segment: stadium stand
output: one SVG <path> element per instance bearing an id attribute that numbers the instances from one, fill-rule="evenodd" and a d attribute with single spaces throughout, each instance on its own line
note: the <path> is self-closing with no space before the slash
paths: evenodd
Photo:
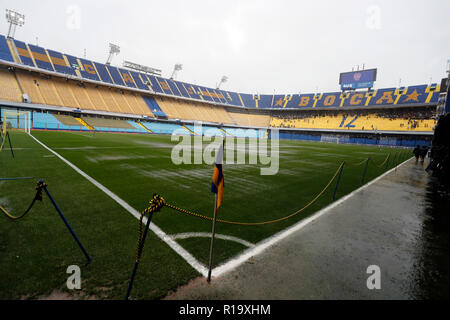
<path id="1" fill-rule="evenodd" d="M 16 74 L 19 86 L 22 88 L 23 92 L 27 94 L 31 99 L 32 103 L 39 104 L 45 104 L 45 100 L 41 94 L 39 87 L 39 76 L 26 71 L 24 72 L 20 71 L 20 72 L 16 71 L 15 75 Z"/>
<path id="2" fill-rule="evenodd" d="M 65 57 L 59 52 L 52 50 L 47 50 L 47 52 L 54 67 L 55 71 L 64 74 L 75 76 L 76 74 L 73 68 L 69 67 Z"/>
<path id="3" fill-rule="evenodd" d="M 95 105 L 94 107 L 93 101 L 89 95 L 89 90 L 86 86 L 81 83 L 76 83 L 72 85 L 71 84 L 70 89 L 77 102 L 80 107 L 89 110 L 96 110 Z"/>
<path id="4" fill-rule="evenodd" d="M 433 112 L 427 108 L 408 108 L 404 109 L 360 110 L 332 111 L 308 111 L 292 113 L 278 111 L 271 119 L 271 127 L 313 129 L 329 129 L 350 130 L 373 131 L 432 131 L 435 123 Z"/>
<path id="5" fill-rule="evenodd" d="M 76 97 L 71 89 L 72 85 L 68 84 L 68 80 L 58 79 L 53 79 L 52 83 L 54 84 L 57 95 L 60 97 L 63 106 L 65 106 L 75 108 L 80 108 L 80 105 L 77 100 Z"/>
<path id="6" fill-rule="evenodd" d="M 176 97 L 183 96 L 193 99 L 249 108 L 259 108 L 264 109 L 273 108 L 329 107 L 352 106 L 383 105 L 411 104 L 420 103 L 436 103 L 439 95 L 438 90 L 430 90 L 431 86 L 423 85 L 413 86 L 400 90 L 394 88 L 380 89 L 375 91 L 372 96 L 361 92 L 344 96 L 339 92 L 318 94 L 317 98 L 314 94 L 274 95 L 256 95 L 245 93 L 236 93 L 199 86 L 148 75 L 139 74 L 133 71 L 121 69 L 95 62 L 35 46 L 15 39 L 9 46 L 4 36 L 0 36 L 0 59 L 12 62 L 14 53 L 17 52 L 21 63 L 28 66 L 39 68 L 43 70 L 60 72 L 66 74 L 77 75 L 82 78 L 112 84 L 145 90 L 150 93 L 150 87 L 153 92 L 162 93 Z"/>
<path id="7" fill-rule="evenodd" d="M 83 121 L 85 122 L 92 127 L 93 127 L 97 130 L 100 130 L 100 128 L 119 129 L 132 129 L 132 130 L 136 129 L 135 127 L 131 125 L 128 121 L 124 120 L 107 118 L 97 117 L 86 116 L 82 116 Z"/>
<path id="8" fill-rule="evenodd" d="M 59 106 L 65 113 L 68 108 L 83 115 L 73 122 L 69 115 L 53 115 L 46 113 L 37 113 L 35 128 L 71 130 L 75 128 L 82 130 L 94 129 L 100 131 L 152 133 L 170 133 L 178 129 L 192 135 L 190 126 L 183 127 L 177 121 L 202 121 L 211 125 L 213 134 L 244 136 L 235 126 L 245 128 L 261 128 L 274 127 L 282 129 L 356 131 L 374 132 L 391 131 L 410 133 L 431 133 L 435 124 L 434 112 L 439 96 L 440 86 L 435 84 L 372 90 L 366 91 L 293 94 L 260 94 L 240 93 L 210 88 L 111 66 L 10 39 L 0 35 L 0 101 L 22 103 L 25 94 L 32 100 L 27 102 L 27 107 L 41 110 L 49 107 L 52 112 Z M 146 121 L 148 117 L 168 120 L 175 123 L 151 122 L 135 122 L 137 118 Z M 102 117 L 93 120 L 82 113 L 88 111 Z M 304 139 L 316 139 L 314 135 L 305 135 Z M 118 117 L 128 120 L 114 120 Z M 292 133 L 282 132 L 285 136 Z"/>
<path id="9" fill-rule="evenodd" d="M 6 69 L 0 68 L 0 95 L 1 99 L 9 101 L 17 102 L 21 102 L 22 98 L 20 89 L 14 77 L 13 73 Z"/>
<path id="10" fill-rule="evenodd" d="M 32 125 L 33 129 L 56 130 L 65 130 L 63 129 L 69 130 L 70 126 L 71 125 L 65 125 L 58 120 L 55 116 L 47 112 L 33 112 L 32 119 Z M 77 128 L 73 128 L 71 129 L 76 130 L 78 131 L 82 130 L 81 126 L 78 125 Z"/>
<path id="11" fill-rule="evenodd" d="M 35 67 L 35 65 L 32 57 L 28 49 L 27 44 L 21 41 L 15 40 L 12 41 L 12 42 L 16 49 L 15 51 L 16 51 L 19 57 L 21 62 L 25 65 Z"/>
<path id="12" fill-rule="evenodd" d="M 60 106 L 64 106 L 64 104 L 58 94 L 55 87 L 54 82 L 51 78 L 46 78 L 48 77 L 41 76 L 40 78 L 36 79 L 34 79 L 39 90 L 44 100 L 44 103 L 48 105 Z"/>
<path id="13" fill-rule="evenodd" d="M 153 115 L 157 116 L 155 117 L 167 118 L 167 115 L 164 113 L 156 102 L 154 98 L 149 96 L 143 96 L 143 98 L 145 102 L 147 107 Z M 144 109 L 146 108 L 144 107 L 143 107 Z"/>
<path id="14" fill-rule="evenodd" d="M 0 59 L 11 62 L 14 62 L 14 60 L 10 49 L 6 39 L 3 35 L 0 35 Z"/>
<path id="15" fill-rule="evenodd" d="M 71 116 L 67 115 L 59 114 L 53 114 L 53 115 L 58 121 L 64 125 L 69 126 L 80 126 L 80 122 L 75 118 Z"/>
<path id="16" fill-rule="evenodd" d="M 185 129 L 181 126 L 176 124 L 167 123 L 151 122 L 142 122 L 143 125 L 154 133 L 159 134 L 171 134 L 175 131 L 179 134 L 188 135 L 192 135 L 189 131 Z"/>
<path id="17" fill-rule="evenodd" d="M 29 44 L 28 47 L 38 68 L 46 69 L 47 70 L 54 71 L 53 65 L 52 65 L 45 49 L 31 44 Z"/>

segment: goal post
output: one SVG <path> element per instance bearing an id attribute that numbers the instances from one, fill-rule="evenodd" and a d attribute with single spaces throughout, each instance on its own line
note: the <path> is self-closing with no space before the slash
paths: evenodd
<path id="1" fill-rule="evenodd" d="M 27 111 L 12 109 L 7 109 L 1 108 L 1 115 L 2 125 L 1 130 L 3 137 L 8 130 L 14 129 L 19 130 L 23 130 L 30 135 L 31 129 L 31 112 Z"/>
<path id="2" fill-rule="evenodd" d="M 320 142 L 334 143 L 339 144 L 340 142 L 340 138 L 334 135 L 323 134 L 322 133 Z"/>

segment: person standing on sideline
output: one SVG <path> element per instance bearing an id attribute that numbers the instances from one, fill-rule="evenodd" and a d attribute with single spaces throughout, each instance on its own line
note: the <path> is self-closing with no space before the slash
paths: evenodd
<path id="1" fill-rule="evenodd" d="M 421 148 L 419 153 L 420 161 L 423 165 L 424 161 L 424 160 L 428 152 L 428 147 L 426 146 L 422 146 L 422 148 Z"/>
<path id="2" fill-rule="evenodd" d="M 418 145 L 414 148 L 413 153 L 415 157 L 416 161 L 416 163 L 417 163 L 419 159 L 421 147 L 422 146 Z"/>

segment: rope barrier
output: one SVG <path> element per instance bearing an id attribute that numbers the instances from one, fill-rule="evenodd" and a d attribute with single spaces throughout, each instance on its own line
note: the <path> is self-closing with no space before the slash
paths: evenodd
<path id="1" fill-rule="evenodd" d="M 3 136 L 3 132 L 0 136 L 1 140 L 0 145 L 0 153 L 3 149 L 3 147 L 6 140 Z"/>
<path id="2" fill-rule="evenodd" d="M 149 218 L 150 220 L 150 215 L 161 210 L 161 208 L 165 205 L 165 201 L 160 195 L 154 194 L 152 199 L 150 200 L 149 205 L 146 209 L 141 212 L 138 229 L 138 241 L 136 253 L 136 262 L 139 262 L 142 253 L 143 245 L 143 232 L 142 234 L 143 217 L 147 214 L 149 214 Z"/>
<path id="3" fill-rule="evenodd" d="M 43 191 L 42 193 L 43 189 L 47 186 L 41 179 L 41 181 L 37 182 L 36 189 L 36 193 L 31 203 L 25 211 L 25 212 L 18 216 L 14 216 L 8 212 L 5 208 L 0 205 L 0 211 L 2 211 L 9 219 L 13 220 L 17 220 L 24 217 L 32 208 L 36 200 L 42 201 L 43 197 L 42 198 Z"/>
<path id="4" fill-rule="evenodd" d="M 360 162 L 356 164 L 348 163 L 346 163 L 346 165 L 351 166 L 359 166 L 366 162 L 368 159 L 367 157 L 366 159 L 365 159 Z"/>
<path id="5" fill-rule="evenodd" d="M 0 211 L 2 211 L 8 218 L 12 220 L 16 220 L 24 217 L 31 209 L 36 201 L 36 200 L 43 201 L 43 190 L 48 197 L 69 231 L 81 250 L 85 256 L 87 260 L 86 266 L 91 262 L 92 258 L 90 257 L 78 238 L 67 220 L 47 188 L 47 184 L 42 179 L 37 182 L 36 187 L 36 193 L 31 203 L 24 213 L 18 216 L 14 216 L 11 214 L 4 208 L 0 205 Z"/>
<path id="6" fill-rule="evenodd" d="M 143 249 L 139 247 L 142 240 L 142 220 L 144 215 L 151 212 L 151 213 L 159 211 L 165 206 L 175 211 L 208 221 L 212 221 L 214 218 L 181 208 L 166 202 L 164 198 L 157 194 L 154 194 L 149 207 L 143 211 L 142 211 L 139 223 L 138 236 L 137 261 L 140 256 L 139 250 Z M 217 219 L 216 222 L 224 224 L 244 226 L 258 226 L 277 223 L 288 219 L 304 211 L 316 202 L 326 191 L 330 186 L 346 163 L 343 161 L 333 176 L 323 189 L 310 202 L 300 209 L 284 217 L 277 219 L 259 222 L 242 222 Z M 358 166 L 373 160 L 368 157 L 359 163 L 349 165 Z M 389 153 L 384 161 L 380 164 L 373 163 L 378 167 L 382 167 L 389 159 L 391 154 Z"/>
<path id="7" fill-rule="evenodd" d="M 277 223 L 288 219 L 302 212 L 315 203 L 325 192 L 330 186 L 343 167 L 346 162 L 342 162 L 341 164 L 325 187 L 306 205 L 300 209 L 284 217 L 278 219 L 266 221 L 258 222 L 243 222 L 231 221 L 219 219 L 215 220 L 219 223 L 234 225 L 245 226 L 257 226 Z M 160 210 L 164 206 L 176 211 L 182 213 L 205 220 L 209 221 L 213 221 L 213 218 L 196 213 L 176 206 L 168 203 L 159 195 L 155 194 L 150 202 L 150 206 L 141 213 L 141 217 L 139 225 L 139 229 L 138 244 L 141 240 L 142 226 L 142 217 L 148 212 L 152 213 Z M 139 243 L 138 245 L 138 252 L 139 250 Z"/>
<path id="8" fill-rule="evenodd" d="M 166 202 L 164 198 L 155 193 L 149 203 L 149 207 L 142 211 L 140 216 L 138 228 L 138 238 L 136 252 L 136 257 L 125 298 L 127 301 L 129 297 L 142 254 L 145 241 L 149 228 L 153 213 L 158 212 L 164 207 L 167 207 L 180 213 L 184 213 L 195 217 L 210 221 L 214 219 L 191 211 L 180 208 Z M 343 161 L 331 179 L 319 194 L 304 207 L 287 216 L 275 220 L 260 222 L 239 222 L 216 219 L 216 222 L 227 224 L 246 226 L 255 226 L 276 223 L 290 218 L 298 214 L 308 208 L 320 198 L 329 187 L 343 167 L 345 163 Z M 143 217 L 148 214 L 147 223 L 144 232 L 142 231 L 143 227 Z"/>
<path id="9" fill-rule="evenodd" d="M 214 219 L 210 217 L 202 215 L 198 213 L 181 208 L 166 202 L 164 198 L 155 193 L 149 203 L 149 207 L 142 211 L 140 216 L 138 228 L 138 239 L 136 253 L 136 258 L 131 275 L 130 280 L 126 294 L 125 299 L 128 300 L 130 294 L 142 253 L 144 244 L 149 228 L 153 214 L 160 211 L 163 207 L 167 207 L 179 213 L 183 213 L 194 217 L 209 221 L 213 221 Z M 330 180 L 326 185 L 310 202 L 300 209 L 288 215 L 281 218 L 267 221 L 257 222 L 241 222 L 216 219 L 215 221 L 220 223 L 233 225 L 246 226 L 258 226 L 272 224 L 284 221 L 304 211 L 312 205 L 326 192 L 338 175 L 339 175 L 333 195 L 333 200 L 334 200 L 339 182 L 345 163 L 343 161 Z M 369 162 L 372 161 L 370 157 L 357 164 L 349 164 L 352 166 L 358 166 L 364 163 L 366 164 L 363 173 L 361 182 L 363 184 Z M 143 233 L 143 219 L 146 214 L 148 214 L 145 230 Z M 389 153 L 385 160 L 377 167 L 382 167 L 387 162 L 390 157 Z"/>
<path id="10" fill-rule="evenodd" d="M 4 181 L 17 180 L 32 179 L 35 177 L 16 177 L 14 178 L 0 178 L 0 181 Z"/>
<path id="11" fill-rule="evenodd" d="M 379 165 L 377 164 L 372 160 L 371 160 L 374 164 L 374 165 L 378 167 L 382 167 L 388 160 L 391 154 L 389 153 L 384 161 L 380 164 Z"/>

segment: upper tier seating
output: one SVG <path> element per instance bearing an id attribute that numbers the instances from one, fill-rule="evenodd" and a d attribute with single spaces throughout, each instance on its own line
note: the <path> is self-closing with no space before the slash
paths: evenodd
<path id="1" fill-rule="evenodd" d="M 35 68 L 45 71 L 52 71 L 67 75 L 77 76 L 82 80 L 102 81 L 105 86 L 115 85 L 148 91 L 148 93 L 161 93 L 175 97 L 181 97 L 235 106 L 243 106 L 254 109 L 283 108 L 304 108 L 353 107 L 397 105 L 432 104 L 438 103 L 440 85 L 419 85 L 407 87 L 402 90 L 395 88 L 378 89 L 370 93 L 361 91 L 348 94 L 344 94 L 340 92 L 297 94 L 265 94 L 258 95 L 246 93 L 238 93 L 199 86 L 145 74 L 112 66 L 65 54 L 39 47 L 16 40 L 10 41 L 9 45 L 4 36 L 0 35 L 0 59 L 6 63 L 17 62 L 29 67 Z M 117 106 L 113 104 L 107 107 L 116 111 L 122 109 L 127 110 L 127 106 Z"/>

